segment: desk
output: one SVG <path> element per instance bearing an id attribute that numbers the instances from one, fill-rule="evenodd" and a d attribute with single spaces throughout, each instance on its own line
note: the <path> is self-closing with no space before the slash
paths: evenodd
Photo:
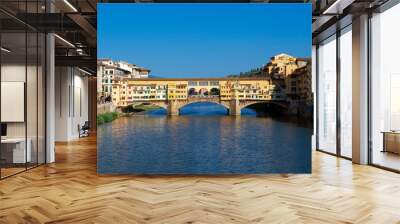
<path id="1" fill-rule="evenodd" d="M 2 154 L 5 151 L 11 150 L 12 152 L 12 163 L 22 163 L 31 162 L 31 139 L 28 138 L 27 141 L 28 143 L 25 152 L 25 138 L 7 138 L 5 139 L 1 139 L 2 149 Z M 12 147 L 11 149 L 9 148 Z"/>
<path id="2" fill-rule="evenodd" d="M 383 151 L 381 152 L 390 152 L 398 154 L 400 154 L 400 132 L 398 131 L 385 131 L 387 132 L 382 132 L 383 134 Z"/>

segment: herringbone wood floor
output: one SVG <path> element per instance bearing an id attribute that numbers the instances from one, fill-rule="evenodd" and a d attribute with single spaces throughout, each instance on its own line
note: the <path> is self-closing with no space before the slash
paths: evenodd
<path id="1" fill-rule="evenodd" d="M 57 145 L 57 163 L 40 167 L 10 178 L 0 181 L 0 223 L 173 223 L 309 223 L 400 223 L 400 175 L 367 166 L 353 165 L 348 161 L 318 152 L 313 153 L 313 175 L 306 175 L 214 176 L 193 176 L 155 177 L 133 176 L 97 176 L 96 171 L 96 139 L 92 137 L 75 142 Z"/>

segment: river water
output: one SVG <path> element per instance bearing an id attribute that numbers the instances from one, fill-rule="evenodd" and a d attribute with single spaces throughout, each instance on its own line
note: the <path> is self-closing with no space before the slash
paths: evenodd
<path id="1" fill-rule="evenodd" d="M 98 128 L 98 172 L 102 174 L 252 174 L 275 173 L 311 173 L 311 138 L 312 130 L 295 119 L 286 119 L 274 117 L 257 117 L 255 112 L 249 109 L 242 110 L 242 117 L 226 116 L 227 111 L 223 107 L 212 104 L 202 103 L 185 106 L 181 111 L 181 116 L 166 116 L 165 110 L 154 110 L 145 115 L 119 118 L 111 123 L 102 124 Z"/>

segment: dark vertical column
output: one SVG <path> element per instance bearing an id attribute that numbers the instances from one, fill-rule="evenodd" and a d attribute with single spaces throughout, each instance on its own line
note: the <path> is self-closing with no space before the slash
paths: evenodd
<path id="1" fill-rule="evenodd" d="M 336 37 L 336 154 L 341 157 L 341 110 L 340 106 L 341 102 L 341 91 L 340 87 L 341 81 L 341 62 L 340 53 L 341 55 L 340 48 L 340 40 L 341 32 L 337 26 Z"/>
<path id="2" fill-rule="evenodd" d="M 314 103 L 315 101 L 316 105 L 315 107 L 316 109 L 315 114 L 316 112 L 316 118 L 315 122 L 316 122 L 315 126 L 316 128 L 315 132 L 316 140 L 316 148 L 318 151 L 319 147 L 319 96 L 318 98 L 319 90 L 319 46 L 317 43 L 316 48 L 316 57 L 315 55 L 316 60 L 315 65 L 316 63 L 315 69 L 316 69 L 315 73 L 316 79 L 316 91 Z"/>
<path id="3" fill-rule="evenodd" d="M 90 125 L 90 130 L 92 131 L 96 131 L 97 129 L 96 121 L 97 111 L 97 78 L 95 77 L 88 77 L 88 118 Z"/>
<path id="4" fill-rule="evenodd" d="M 372 109 L 372 100 L 371 102 L 372 96 L 371 97 L 372 90 L 371 85 L 372 85 L 371 81 L 372 69 L 371 61 L 372 51 L 372 41 L 371 43 L 372 31 L 371 26 L 372 12 L 368 12 L 367 27 L 367 48 L 368 46 L 367 55 L 367 64 L 368 68 L 367 73 L 367 81 L 368 85 L 367 89 L 368 95 L 367 93 L 368 108 L 367 117 L 368 122 L 367 127 L 368 131 L 367 135 L 368 143 L 367 163 L 371 164 L 373 163 L 372 132 L 372 113 L 371 115 Z"/>

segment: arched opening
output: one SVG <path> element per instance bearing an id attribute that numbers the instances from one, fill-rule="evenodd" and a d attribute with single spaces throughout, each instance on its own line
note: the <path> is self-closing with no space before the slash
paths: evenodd
<path id="1" fill-rule="evenodd" d="M 199 91 L 199 95 L 201 95 L 205 96 L 209 95 L 209 93 L 207 89 L 205 88 L 201 88 Z"/>
<path id="2" fill-rule="evenodd" d="M 256 102 L 258 103 L 251 104 L 241 109 L 241 115 L 251 115 L 256 116 L 254 115 L 261 116 L 269 116 L 278 117 L 282 116 L 282 117 L 287 115 L 287 108 L 283 105 L 277 103 L 267 102 Z"/>
<path id="3" fill-rule="evenodd" d="M 165 114 L 167 113 L 166 108 L 165 108 L 161 106 L 150 102 L 145 102 L 147 103 L 142 103 L 134 105 L 134 104 L 129 105 L 121 108 L 121 112 L 127 114 Z"/>
<path id="4" fill-rule="evenodd" d="M 228 114 L 228 108 L 220 104 L 212 102 L 193 102 L 195 103 L 191 103 L 184 106 L 179 109 L 179 115 L 188 116 L 192 115 L 201 116 L 208 116 L 219 115 L 224 116 Z"/>
<path id="5" fill-rule="evenodd" d="M 190 96 L 194 96 L 199 94 L 198 93 L 195 88 L 190 88 L 188 91 L 188 95 Z"/>
<path id="6" fill-rule="evenodd" d="M 220 94 L 220 90 L 217 88 L 212 88 L 210 91 L 210 95 L 213 96 L 219 96 Z"/>

